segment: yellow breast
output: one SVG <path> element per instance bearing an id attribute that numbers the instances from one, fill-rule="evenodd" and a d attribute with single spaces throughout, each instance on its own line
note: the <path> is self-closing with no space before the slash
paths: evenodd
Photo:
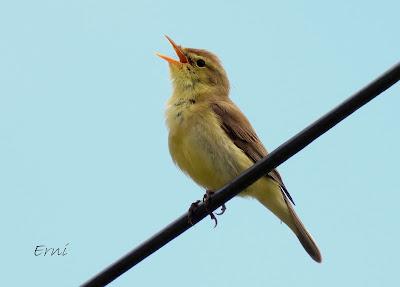
<path id="1" fill-rule="evenodd" d="M 170 102 L 166 114 L 166 119 L 169 130 L 169 149 L 174 162 L 197 183 L 207 189 L 215 190 L 223 186 L 252 164 L 251 160 L 232 142 L 221 127 L 218 119 L 214 113 L 206 102 L 199 103 L 187 102 Z"/>

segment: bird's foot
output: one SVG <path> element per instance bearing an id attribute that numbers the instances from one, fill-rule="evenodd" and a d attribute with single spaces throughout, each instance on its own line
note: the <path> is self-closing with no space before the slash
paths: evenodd
<path id="1" fill-rule="evenodd" d="M 188 221 L 190 225 L 194 225 L 192 219 L 195 212 L 198 207 L 198 206 L 201 201 L 200 200 L 196 200 L 198 201 L 193 202 L 189 208 L 188 213 Z"/>
<path id="2" fill-rule="evenodd" d="M 213 212 L 210 212 L 208 206 L 211 200 L 211 195 L 215 192 L 211 190 L 206 190 L 206 192 L 203 197 L 203 201 L 205 205 L 206 210 L 209 214 L 212 220 L 214 220 L 215 223 L 214 228 L 217 226 L 218 222 L 217 218 L 216 217 Z M 221 215 L 225 212 L 226 208 L 225 204 L 224 203 L 221 207 L 221 212 L 218 213 L 216 212 L 217 215 Z"/>

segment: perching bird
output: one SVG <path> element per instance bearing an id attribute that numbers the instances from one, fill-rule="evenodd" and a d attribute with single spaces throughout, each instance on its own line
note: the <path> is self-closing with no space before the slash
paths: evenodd
<path id="1" fill-rule="evenodd" d="M 169 148 L 173 161 L 198 184 L 208 190 L 218 190 L 256 162 L 267 155 L 267 151 L 256 134 L 249 121 L 229 97 L 229 83 L 226 73 L 217 56 L 205 50 L 189 48 L 183 48 L 167 37 L 179 58 L 179 61 L 163 55 L 157 54 L 168 62 L 172 80 L 173 92 L 167 104 L 166 113 L 166 121 L 169 131 Z M 305 249 L 315 261 L 321 262 L 322 258 L 317 245 L 296 214 L 291 204 L 292 200 L 277 169 L 267 174 L 238 195 L 253 197 L 271 211 L 293 231 Z"/>

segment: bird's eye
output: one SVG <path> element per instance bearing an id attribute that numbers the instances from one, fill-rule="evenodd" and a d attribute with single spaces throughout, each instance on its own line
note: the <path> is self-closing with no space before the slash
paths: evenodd
<path id="1" fill-rule="evenodd" d="M 197 66 L 200 67 L 205 67 L 205 61 L 201 59 L 200 59 L 196 61 Z"/>

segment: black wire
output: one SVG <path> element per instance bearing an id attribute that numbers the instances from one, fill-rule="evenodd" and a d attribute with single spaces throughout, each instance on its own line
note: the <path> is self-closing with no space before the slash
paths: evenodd
<path id="1" fill-rule="evenodd" d="M 228 184 L 213 194 L 209 203 L 209 210 L 214 210 L 231 199 L 258 179 L 263 176 L 301 150 L 317 138 L 334 126 L 378 95 L 400 80 L 400 62 L 382 75 L 332 110 L 310 125 L 281 145 L 266 157 L 259 161 Z M 111 265 L 83 284 L 82 283 L 81 287 L 105 286 L 141 261 L 184 232 L 192 226 L 188 222 L 188 212 L 180 217 Z M 192 217 L 192 223 L 195 224 L 207 216 L 208 214 L 203 203 L 201 203 Z"/>

